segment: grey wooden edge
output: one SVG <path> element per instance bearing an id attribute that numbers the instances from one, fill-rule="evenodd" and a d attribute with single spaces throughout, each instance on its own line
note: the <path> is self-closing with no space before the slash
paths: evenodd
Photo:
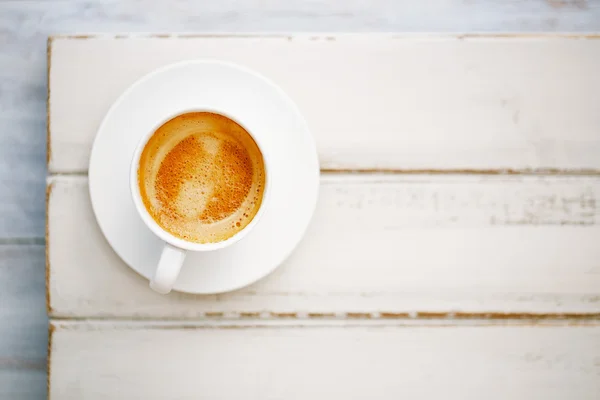
<path id="1" fill-rule="evenodd" d="M 31 399 L 44 397 L 46 392 L 47 351 L 48 335 L 48 319 L 45 308 L 44 245 L 0 245 L 0 399 Z"/>

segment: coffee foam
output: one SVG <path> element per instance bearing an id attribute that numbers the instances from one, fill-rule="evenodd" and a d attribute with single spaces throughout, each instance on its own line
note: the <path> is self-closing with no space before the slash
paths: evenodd
<path id="1" fill-rule="evenodd" d="M 154 220 L 164 229 L 175 236 L 191 242 L 206 243 L 223 241 L 236 234 L 249 224 L 260 208 L 265 186 L 265 174 L 263 157 L 252 137 L 237 123 L 221 115 L 205 112 L 195 112 L 181 115 L 166 122 L 153 134 L 143 149 L 138 168 L 138 182 L 142 199 L 147 210 Z"/>

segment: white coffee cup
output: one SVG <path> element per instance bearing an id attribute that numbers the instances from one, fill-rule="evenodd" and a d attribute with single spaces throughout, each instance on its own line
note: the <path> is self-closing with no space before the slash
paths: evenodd
<path id="1" fill-rule="evenodd" d="M 187 251 L 203 252 L 220 250 L 236 243 L 249 233 L 258 223 L 266 208 L 270 190 L 269 158 L 265 151 L 265 146 L 261 144 L 260 138 L 256 135 L 240 120 L 224 111 L 206 108 L 195 108 L 174 113 L 163 119 L 151 130 L 142 137 L 133 155 L 130 171 L 130 188 L 134 204 L 141 218 L 148 228 L 165 243 L 154 275 L 150 282 L 150 287 L 157 292 L 163 294 L 169 293 L 173 288 L 185 259 Z M 262 154 L 265 174 L 263 197 L 258 211 L 250 223 L 237 233 L 225 240 L 213 243 L 197 243 L 184 240 L 173 235 L 164 229 L 151 217 L 142 200 L 138 179 L 138 171 L 140 158 L 146 144 L 159 127 L 176 116 L 191 112 L 209 112 L 219 114 L 228 118 L 242 126 L 254 140 Z"/>

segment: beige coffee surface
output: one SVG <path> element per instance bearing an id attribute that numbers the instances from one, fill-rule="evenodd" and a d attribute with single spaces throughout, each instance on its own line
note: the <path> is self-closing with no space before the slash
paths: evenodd
<path id="1" fill-rule="evenodd" d="M 232 237 L 250 223 L 260 208 L 265 185 L 264 161 L 258 146 L 244 128 L 228 118 L 217 114 L 205 112 L 195 112 L 181 115 L 166 122 L 152 136 L 142 152 L 138 172 L 138 182 L 142 199 L 150 215 L 163 229 L 182 239 L 199 243 L 219 242 Z"/>

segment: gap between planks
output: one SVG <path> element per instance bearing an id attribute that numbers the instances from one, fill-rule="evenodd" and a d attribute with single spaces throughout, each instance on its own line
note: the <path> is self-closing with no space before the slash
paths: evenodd
<path id="1" fill-rule="evenodd" d="M 151 34 L 145 33 L 109 33 L 55 34 L 48 37 L 49 44 L 56 39 L 70 39 L 74 40 L 97 39 L 166 39 L 229 38 L 286 39 L 290 41 L 295 40 L 321 40 L 332 41 L 365 36 L 364 33 L 308 33 L 299 32 L 290 34 L 272 33 L 155 33 Z M 574 40 L 585 40 L 600 39 L 600 34 L 596 33 L 519 33 L 515 32 L 499 33 L 422 33 L 398 33 L 394 34 L 378 33 L 367 34 L 372 37 L 399 39 L 416 38 L 430 38 L 450 40 L 469 40 L 492 39 L 541 39 L 554 38 Z"/>
<path id="2" fill-rule="evenodd" d="M 320 170 L 322 178 L 324 176 L 363 175 L 367 176 L 378 175 L 399 175 L 403 176 L 412 175 L 431 175 L 484 176 L 539 176 L 544 177 L 548 176 L 583 177 L 593 177 L 600 176 L 600 170 L 588 169 L 551 169 L 547 168 L 531 169 L 512 169 L 508 168 L 502 169 L 332 169 L 324 168 Z M 71 172 L 61 172 L 48 174 L 48 179 L 63 177 L 88 177 L 87 171 L 73 171 Z"/>
<path id="3" fill-rule="evenodd" d="M 600 313 L 536 313 L 470 312 L 431 312 L 421 311 L 405 313 L 389 312 L 337 312 L 333 313 L 297 312 L 276 312 L 264 311 L 262 312 L 210 312 L 200 313 L 196 320 L 191 320 L 193 324 L 246 324 L 250 323 L 281 324 L 293 323 L 300 324 L 312 324 L 322 322 L 328 324 L 336 324 L 342 322 L 355 321 L 359 324 L 369 323 L 384 324 L 426 324 L 430 323 L 452 325 L 469 323 L 510 324 L 518 323 L 527 324 L 551 323 L 564 324 L 600 324 Z M 116 316 L 104 317 L 89 317 L 53 316 L 52 321 L 122 321 L 153 322 L 188 324 L 190 320 L 184 320 L 177 318 L 138 317 L 134 316 L 120 317 Z"/>
<path id="4" fill-rule="evenodd" d="M 393 327 L 404 328 L 419 327 L 445 328 L 460 327 L 581 327 L 600 327 L 600 320 L 582 320 L 578 321 L 566 320 L 475 320 L 456 320 L 432 319 L 418 320 L 414 319 L 380 320 L 350 320 L 346 319 L 312 320 L 201 320 L 194 321 L 186 320 L 139 320 L 126 318 L 122 319 L 95 319 L 91 318 L 63 319 L 52 318 L 49 323 L 49 334 L 50 342 L 53 333 L 57 330 L 93 331 L 102 330 L 170 330 L 203 329 L 278 329 L 301 328 L 339 328 L 368 327 L 376 328 Z"/>

